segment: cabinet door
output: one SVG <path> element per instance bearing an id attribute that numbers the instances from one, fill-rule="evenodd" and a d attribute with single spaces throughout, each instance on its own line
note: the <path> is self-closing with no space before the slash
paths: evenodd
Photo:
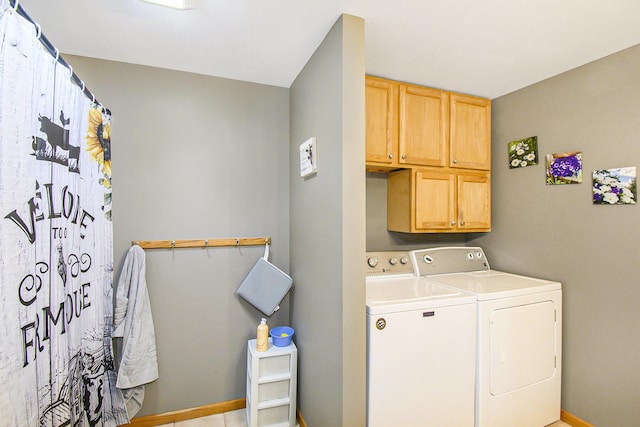
<path id="1" fill-rule="evenodd" d="M 490 100 L 476 97 L 457 94 L 451 94 L 450 141 L 450 166 L 460 168 L 490 170 L 491 138 L 491 123 Z"/>
<path id="2" fill-rule="evenodd" d="M 455 187 L 455 175 L 446 173 L 423 171 L 417 170 L 415 177 L 415 226 L 416 230 L 449 230 L 454 229 L 456 225 Z"/>
<path id="3" fill-rule="evenodd" d="M 392 82 L 367 76 L 365 80 L 366 84 L 365 90 L 366 142 L 366 161 L 379 163 L 390 164 L 395 162 L 397 158 L 397 118 L 398 104 L 397 97 L 398 85 Z"/>
<path id="4" fill-rule="evenodd" d="M 462 174 L 458 175 L 458 229 L 465 231 L 490 231 L 491 227 L 490 182 L 490 176 L 487 172 L 486 174 Z"/>
<path id="5" fill-rule="evenodd" d="M 400 113 L 399 130 L 399 156 L 398 163 L 405 164 L 435 166 L 445 166 L 447 162 L 447 155 L 449 131 L 448 125 L 449 117 L 449 93 L 439 90 L 409 85 L 400 85 L 399 104 Z"/>

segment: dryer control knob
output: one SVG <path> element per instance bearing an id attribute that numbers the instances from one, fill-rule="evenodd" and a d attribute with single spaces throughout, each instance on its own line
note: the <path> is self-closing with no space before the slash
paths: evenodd
<path id="1" fill-rule="evenodd" d="M 408 258 L 406 256 L 402 256 L 400 259 L 400 263 L 403 264 L 403 265 L 408 263 Z"/>
<path id="2" fill-rule="evenodd" d="M 369 266 L 373 268 L 377 266 L 378 264 L 378 259 L 374 257 L 370 257 L 372 258 L 368 258 L 367 262 Z"/>
<path id="3" fill-rule="evenodd" d="M 434 261 L 432 257 L 433 256 L 428 255 L 424 255 L 423 260 L 425 263 L 430 264 Z"/>
<path id="4" fill-rule="evenodd" d="M 394 265 L 396 265 L 398 261 L 397 258 L 394 257 L 389 259 L 389 264 L 393 266 Z"/>

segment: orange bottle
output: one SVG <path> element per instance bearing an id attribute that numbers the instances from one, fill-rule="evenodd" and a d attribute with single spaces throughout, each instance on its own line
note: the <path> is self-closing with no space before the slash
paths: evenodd
<path id="1" fill-rule="evenodd" d="M 260 323 L 257 328 L 256 350 L 262 352 L 268 350 L 268 344 L 269 328 L 266 322 L 266 318 L 262 318 Z"/>

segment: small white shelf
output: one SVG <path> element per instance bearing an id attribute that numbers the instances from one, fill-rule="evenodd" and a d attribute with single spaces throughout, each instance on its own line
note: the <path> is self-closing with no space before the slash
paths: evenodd
<path id="1" fill-rule="evenodd" d="M 269 347 L 267 351 L 257 352 L 255 339 L 248 341 L 247 360 L 247 376 L 246 405 L 247 423 L 249 427 L 294 427 L 296 423 L 297 352 L 297 348 L 293 342 L 288 347 L 275 347 L 269 337 Z"/>
<path id="2" fill-rule="evenodd" d="M 281 374 L 277 374 L 259 377 L 261 378 L 258 381 L 259 385 L 260 384 L 275 382 L 287 380 L 291 378 L 291 374 L 289 373 L 285 373 Z"/>
<path id="3" fill-rule="evenodd" d="M 276 407 L 280 406 L 289 405 L 291 400 L 287 397 L 285 398 L 273 399 L 269 400 L 265 400 L 258 403 L 258 410 L 259 410 Z"/>

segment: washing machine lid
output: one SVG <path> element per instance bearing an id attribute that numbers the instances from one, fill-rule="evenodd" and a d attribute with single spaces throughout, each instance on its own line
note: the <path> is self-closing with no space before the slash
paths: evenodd
<path id="1" fill-rule="evenodd" d="M 427 276 L 429 280 L 461 290 L 475 294 L 478 301 L 488 300 L 533 294 L 561 289 L 561 284 L 558 282 L 524 276 L 493 270 L 459 273 L 453 273 Z"/>
<path id="2" fill-rule="evenodd" d="M 424 277 L 414 276 L 401 276 L 383 280 L 366 280 L 366 294 L 367 314 L 377 314 L 434 308 L 463 304 L 472 304 L 476 302 L 476 297 L 472 294 L 451 287 L 443 286 Z"/>

